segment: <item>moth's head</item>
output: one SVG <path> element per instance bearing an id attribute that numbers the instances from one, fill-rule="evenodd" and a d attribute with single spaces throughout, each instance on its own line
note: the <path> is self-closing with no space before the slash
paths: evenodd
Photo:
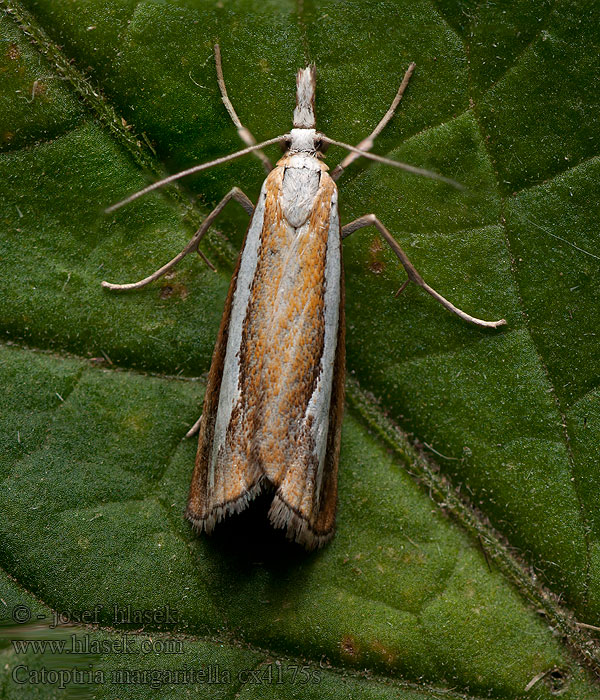
<path id="1" fill-rule="evenodd" d="M 283 152 L 290 155 L 300 153 L 314 157 L 321 158 L 326 150 L 328 145 L 322 139 L 324 136 L 313 128 L 293 128 L 282 143 Z"/>
<path id="2" fill-rule="evenodd" d="M 289 154 L 300 153 L 305 153 L 314 157 L 321 157 L 325 149 L 321 134 L 316 131 L 315 104 L 316 68 L 313 63 L 305 68 L 298 71 L 296 80 L 297 86 L 296 107 L 294 111 L 293 128 L 286 138 L 283 144 L 284 151 Z"/>

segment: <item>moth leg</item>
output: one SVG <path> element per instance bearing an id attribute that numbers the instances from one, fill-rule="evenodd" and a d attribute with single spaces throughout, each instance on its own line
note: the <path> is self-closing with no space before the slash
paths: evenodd
<path id="1" fill-rule="evenodd" d="M 223 74 L 220 49 L 219 45 L 215 44 L 214 48 L 217 79 L 223 103 L 233 122 L 236 127 L 241 140 L 248 146 L 254 146 L 257 142 L 253 135 L 247 128 L 243 126 L 228 96 Z M 253 153 L 260 159 L 267 174 L 273 169 L 273 165 L 267 156 L 260 149 Z"/>
<path id="2" fill-rule="evenodd" d="M 357 149 L 369 151 L 373 146 L 375 139 L 392 118 L 400 102 L 416 66 L 415 62 L 411 62 L 406 72 L 396 95 L 389 109 L 370 135 L 357 145 Z M 350 153 L 335 167 L 331 173 L 331 177 L 335 181 L 340 177 L 345 169 L 355 160 L 360 157 L 360 154 L 354 153 Z"/>
<path id="3" fill-rule="evenodd" d="M 504 319 L 497 321 L 487 321 L 476 318 L 457 308 L 426 283 L 411 262 L 396 240 L 381 222 L 374 214 L 369 214 L 355 220 L 342 228 L 342 238 L 346 238 L 355 231 L 370 226 L 375 226 L 399 259 L 406 271 L 409 279 L 403 284 L 398 293 L 402 291 L 410 281 L 420 286 L 447 309 L 466 321 L 481 326 L 494 328 L 507 324 Z"/>
<path id="4" fill-rule="evenodd" d="M 179 254 L 163 266 L 147 277 L 135 283 L 121 284 L 116 284 L 105 281 L 101 283 L 103 287 L 114 290 L 125 290 L 138 289 L 145 286 L 163 275 L 172 268 L 189 253 L 198 249 L 198 245 L 209 228 L 228 202 L 232 199 L 238 202 L 250 216 L 254 210 L 253 204 L 240 188 L 234 187 L 219 203 L 212 212 L 211 211 L 192 238 Z"/>
<path id="5" fill-rule="evenodd" d="M 187 438 L 193 437 L 199 430 L 201 425 L 202 419 L 202 413 L 200 416 L 187 432 L 185 436 Z"/>

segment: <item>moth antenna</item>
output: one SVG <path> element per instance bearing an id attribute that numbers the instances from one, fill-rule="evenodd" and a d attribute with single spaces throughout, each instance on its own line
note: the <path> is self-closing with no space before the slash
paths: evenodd
<path id="1" fill-rule="evenodd" d="M 215 44 L 214 49 L 217 80 L 221 95 L 222 101 L 229 115 L 237 129 L 239 136 L 246 145 L 252 146 L 257 143 L 252 133 L 241 122 L 228 95 L 223 72 L 220 48 L 219 44 Z M 267 173 L 271 171 L 273 167 L 267 156 L 261 151 L 255 151 L 254 155 L 260 159 Z"/>
<path id="2" fill-rule="evenodd" d="M 110 213 L 133 201 L 147 193 L 186 176 L 209 168 L 237 158 L 262 148 L 285 140 L 288 135 L 282 135 L 249 147 L 206 163 L 197 165 L 169 176 L 150 185 L 136 192 L 117 203 L 112 205 L 105 209 L 105 213 Z"/>
<path id="3" fill-rule="evenodd" d="M 348 144 L 334 140 L 324 135 L 320 135 L 321 140 L 333 145 L 346 149 L 366 158 L 385 164 L 402 169 L 408 172 L 443 182 L 450 185 L 459 190 L 466 190 L 464 186 L 456 181 L 432 171 L 407 164 L 402 162 L 389 159 L 357 148 Z"/>

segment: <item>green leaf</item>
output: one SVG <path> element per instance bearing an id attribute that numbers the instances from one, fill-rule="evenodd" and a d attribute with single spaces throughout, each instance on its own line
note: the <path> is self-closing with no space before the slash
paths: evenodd
<path id="1" fill-rule="evenodd" d="M 100 697 L 147 697 L 151 683 L 114 684 L 109 675 L 118 668 L 163 669 L 217 666 L 231 675 L 210 692 L 243 697 L 534 697 L 599 698 L 590 670 L 600 674 L 600 652 L 585 627 L 600 623 L 600 523 L 598 512 L 600 401 L 596 331 L 600 317 L 596 300 L 598 193 L 598 7 L 585 2 L 411 2 L 232 3 L 0 0 L 0 204 L 2 277 L 1 428 L 0 610 L 8 620 L 19 604 L 49 619 L 53 611 L 99 611 L 93 627 L 76 633 L 115 642 L 131 634 L 137 650 L 130 658 L 103 652 L 89 661 L 109 679 L 91 686 Z M 342 440 L 338 532 L 328 547 L 308 556 L 267 527 L 261 506 L 221 526 L 213 538 L 197 537 L 182 518 L 196 446 L 183 435 L 197 416 L 231 270 L 248 219 L 234 207 L 226 210 L 203 248 L 219 273 L 190 258 L 172 276 L 133 294 L 109 294 L 99 281 L 134 281 L 157 268 L 182 248 L 201 219 L 234 184 L 255 200 L 264 173 L 253 157 L 215 168 L 106 217 L 102 209 L 160 175 L 237 150 L 241 144 L 220 100 L 211 52 L 220 41 L 229 93 L 243 121 L 260 141 L 290 128 L 296 69 L 311 60 L 318 65 L 318 127 L 333 138 L 357 144 L 384 114 L 411 59 L 419 65 L 399 111 L 376 144 L 375 151 L 453 177 L 467 186 L 467 194 L 374 163 L 358 162 L 339 181 L 343 222 L 373 211 L 392 231 L 427 281 L 458 306 L 478 316 L 509 321 L 499 332 L 468 327 L 415 287 L 394 298 L 405 274 L 372 230 L 357 233 L 346 242 L 348 401 Z M 2 697 L 49 695 L 59 688 L 12 679 L 16 665 L 48 666 L 47 654 L 22 653 L 0 639 Z M 176 611 L 176 621 L 115 619 L 114 609 Z M 142 640 L 184 639 L 182 654 L 141 653 Z M 48 637 L 46 620 L 41 631 L 5 626 L 1 639 Z M 180 685 L 163 682 L 161 698 L 203 692 L 202 684 Z M 272 663 L 286 678 L 254 684 L 250 668 L 268 677 Z M 308 682 L 289 674 L 290 667 L 307 668 Z M 344 155 L 333 147 L 326 160 L 333 167 Z M 59 654 L 52 668 L 63 668 L 71 659 Z"/>

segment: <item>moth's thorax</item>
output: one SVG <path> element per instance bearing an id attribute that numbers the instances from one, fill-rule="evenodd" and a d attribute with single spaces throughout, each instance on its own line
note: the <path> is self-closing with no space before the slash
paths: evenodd
<path id="1" fill-rule="evenodd" d="M 324 187 L 329 191 L 332 187 L 335 191 L 335 185 L 327 173 L 328 166 L 316 157 L 304 152 L 286 155 L 278 161 L 277 166 L 270 175 L 274 186 L 276 182 L 281 183 L 276 186 L 281 188 L 281 210 L 284 218 L 292 228 L 297 229 L 303 226 L 308 220 L 315 205 L 315 201 L 320 191 Z M 268 180 L 266 186 L 271 186 Z"/>

